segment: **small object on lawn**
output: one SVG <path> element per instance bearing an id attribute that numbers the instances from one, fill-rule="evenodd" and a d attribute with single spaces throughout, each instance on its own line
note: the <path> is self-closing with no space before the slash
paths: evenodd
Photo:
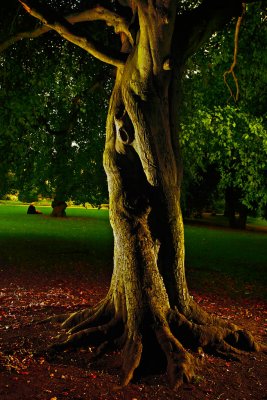
<path id="1" fill-rule="evenodd" d="M 43 213 L 37 210 L 36 209 L 34 205 L 34 203 L 31 203 L 29 207 L 28 206 L 27 214 L 33 214 L 31 215 L 36 214 L 41 214 Z"/>

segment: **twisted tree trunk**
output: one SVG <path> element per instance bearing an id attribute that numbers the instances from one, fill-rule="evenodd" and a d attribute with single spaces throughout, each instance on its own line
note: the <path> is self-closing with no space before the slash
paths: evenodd
<path id="1" fill-rule="evenodd" d="M 250 350 L 259 348 L 251 336 L 234 325 L 211 316 L 198 307 L 188 292 L 184 267 L 184 234 L 180 205 L 181 163 L 177 162 L 179 149 L 176 129 L 178 125 L 175 111 L 178 107 L 179 93 L 179 78 L 183 67 L 176 65 L 176 76 L 172 71 L 168 55 L 171 51 L 171 39 L 175 21 L 164 24 L 164 19 L 152 8 L 147 12 L 139 10 L 140 34 L 137 45 L 123 68 L 118 68 L 115 85 L 111 99 L 107 123 L 107 131 L 104 164 L 108 179 L 110 199 L 110 218 L 114 234 L 114 269 L 110 288 L 106 298 L 94 308 L 75 313 L 64 320 L 63 325 L 68 331 L 68 336 L 63 342 L 54 344 L 53 349 L 60 349 L 72 345 L 95 343 L 97 355 L 110 347 L 123 348 L 123 386 L 131 380 L 136 369 L 151 369 L 152 363 L 167 369 L 171 386 L 179 386 L 184 380 L 189 381 L 193 376 L 197 360 L 185 348 L 190 348 L 197 353 L 203 350 L 237 355 L 239 347 Z"/>

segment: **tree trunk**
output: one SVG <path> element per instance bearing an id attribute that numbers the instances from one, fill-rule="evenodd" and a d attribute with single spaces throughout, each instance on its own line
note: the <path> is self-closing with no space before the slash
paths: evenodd
<path id="1" fill-rule="evenodd" d="M 171 386 L 179 386 L 183 380 L 188 381 L 192 378 L 197 360 L 185 348 L 189 348 L 199 353 L 203 350 L 225 353 L 237 353 L 236 347 L 246 346 L 249 350 L 257 347 L 250 335 L 240 330 L 237 326 L 210 316 L 197 305 L 189 294 L 186 282 L 184 264 L 184 234 L 180 203 L 180 190 L 182 170 L 179 154 L 176 113 L 179 103 L 179 83 L 182 67 L 177 77 L 171 72 L 169 58 L 174 21 L 164 26 L 161 15 L 153 9 L 146 12 L 139 11 L 140 34 L 138 44 L 129 57 L 125 67 L 118 69 L 108 115 L 106 144 L 104 156 L 104 164 L 108 179 L 110 202 L 110 218 L 114 236 L 114 269 L 109 291 L 105 299 L 96 307 L 72 314 L 67 318 L 63 317 L 63 327 L 69 329 L 67 339 L 52 346 L 57 350 L 73 345 L 95 344 L 97 356 L 109 347 L 122 348 L 123 386 L 131 380 L 135 371 L 151 370 L 153 365 L 166 368 Z"/>
<path id="2" fill-rule="evenodd" d="M 239 207 L 238 228 L 241 229 L 246 229 L 247 218 L 248 214 L 248 209 L 245 205 L 241 204 L 240 203 Z"/>
<path id="3" fill-rule="evenodd" d="M 63 218 L 61 217 L 66 217 L 66 211 L 65 211 L 67 207 L 67 203 L 64 201 L 58 200 L 55 198 L 52 203 L 52 207 L 53 209 L 51 215 L 51 216 L 56 217 Z"/>
<path id="4" fill-rule="evenodd" d="M 228 218 L 230 228 L 236 228 L 236 200 L 234 192 L 234 188 L 230 187 L 226 189 L 225 194 L 225 207 L 224 216 Z"/>
<path id="5" fill-rule="evenodd" d="M 54 138 L 54 147 L 52 153 L 52 159 L 53 183 L 55 187 L 54 199 L 51 205 L 53 209 L 51 215 L 54 217 L 66 217 L 66 210 L 67 206 L 66 199 L 70 196 L 72 184 L 72 169 L 70 165 L 71 154 L 70 153 L 72 138 L 71 140 L 70 133 L 77 117 L 77 106 L 74 102 L 74 108 L 70 114 L 70 120 L 64 121 L 66 125 L 63 129 L 57 131 L 55 130 L 50 130 L 50 134 L 52 134 Z"/>
<path id="6" fill-rule="evenodd" d="M 238 190 L 232 187 L 230 187 L 226 189 L 225 198 L 225 210 L 224 215 L 228 217 L 230 227 L 236 229 L 246 229 L 246 223 L 247 219 L 248 211 L 247 207 L 241 203 L 240 198 L 240 194 Z M 238 218 L 236 214 L 236 213 L 238 212 Z"/>

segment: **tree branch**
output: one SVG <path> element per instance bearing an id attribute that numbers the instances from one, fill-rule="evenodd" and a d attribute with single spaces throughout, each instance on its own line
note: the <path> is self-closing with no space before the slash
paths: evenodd
<path id="1" fill-rule="evenodd" d="M 22 5 L 28 13 L 41 21 L 41 22 L 57 32 L 64 38 L 82 48 L 95 57 L 104 62 L 115 66 L 120 67 L 124 65 L 125 61 L 125 55 L 118 52 L 108 50 L 104 48 L 99 44 L 95 42 L 92 38 L 89 39 L 87 34 L 84 34 L 67 20 L 59 15 L 53 11 L 53 12 L 47 7 L 44 8 L 38 5 L 38 9 L 31 6 L 31 0 L 19 0 Z"/>
<path id="2" fill-rule="evenodd" d="M 55 11 L 51 11 L 48 7 L 44 8 L 40 6 L 37 8 L 31 6 L 32 2 L 31 0 L 19 0 L 22 5 L 27 12 L 42 22 L 44 25 L 33 30 L 25 32 L 21 32 L 16 34 L 0 44 L 0 52 L 4 50 L 21 39 L 26 38 L 35 38 L 51 30 L 54 30 L 68 40 L 82 48 L 100 60 L 118 67 L 124 65 L 125 59 L 125 54 L 107 49 L 97 43 L 86 35 L 73 24 L 84 22 L 102 20 L 109 26 L 113 26 L 116 33 L 124 33 L 127 37 L 130 43 L 133 44 L 133 38 L 128 28 L 130 23 L 123 17 L 114 12 L 111 11 L 104 7 L 98 5 L 88 10 L 68 15 L 64 18 L 58 15 Z"/>
<path id="3" fill-rule="evenodd" d="M 7 49 L 7 48 L 11 46 L 22 39 L 33 38 L 39 37 L 41 35 L 51 30 L 51 29 L 46 26 L 42 26 L 33 30 L 22 32 L 20 32 L 12 36 L 11 36 L 7 39 L 4 42 L 0 43 L 0 53 Z"/>
<path id="4" fill-rule="evenodd" d="M 245 6 L 243 3 L 243 10 L 242 14 L 238 19 L 236 25 L 234 41 L 234 52 L 233 61 L 229 69 L 230 70 L 225 71 L 224 76 L 223 74 L 224 81 L 229 90 L 231 96 L 234 100 L 236 104 L 237 103 L 239 98 L 239 86 L 237 77 L 235 73 L 234 69 L 237 63 L 238 43 L 240 27 L 245 13 Z M 235 96 L 230 86 L 227 81 L 227 77 L 230 73 L 231 74 L 234 80 L 236 87 L 236 94 Z"/>

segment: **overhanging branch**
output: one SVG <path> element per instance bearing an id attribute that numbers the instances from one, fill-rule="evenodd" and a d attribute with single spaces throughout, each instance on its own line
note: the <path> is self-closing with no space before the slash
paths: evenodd
<path id="1" fill-rule="evenodd" d="M 245 4 L 243 4 L 243 11 L 242 15 L 238 18 L 236 25 L 234 41 L 234 52 L 233 61 L 229 69 L 230 70 L 225 71 L 224 76 L 223 74 L 224 81 L 226 85 L 229 90 L 231 96 L 234 100 L 237 104 L 237 102 L 239 98 L 239 86 L 237 77 L 235 73 L 234 69 L 237 63 L 238 43 L 239 34 L 240 28 L 245 12 Z M 236 94 L 234 94 L 230 86 L 227 81 L 227 77 L 230 73 L 231 74 L 234 80 L 236 88 Z"/>
<path id="2" fill-rule="evenodd" d="M 33 30 L 15 34 L 0 44 L 0 52 L 22 39 L 27 38 L 35 38 L 51 30 L 58 32 L 63 37 L 75 44 L 84 49 L 95 57 L 106 63 L 119 67 L 125 64 L 126 55 L 116 51 L 105 48 L 100 44 L 90 38 L 79 29 L 74 24 L 81 22 L 95 21 L 100 20 L 104 21 L 108 26 L 112 26 L 117 34 L 122 33 L 127 36 L 130 43 L 133 44 L 133 39 L 128 27 L 129 23 L 125 18 L 101 6 L 96 6 L 88 10 L 78 13 L 70 14 L 64 18 L 58 15 L 47 7 L 44 8 L 40 6 L 37 8 L 32 6 L 31 0 L 19 0 L 22 5 L 27 12 L 42 22 L 44 25 Z"/>
<path id="3" fill-rule="evenodd" d="M 79 13 L 76 13 L 65 16 L 65 18 L 69 23 L 73 24 L 81 22 L 87 22 L 101 20 L 105 22 L 109 26 L 113 26 L 115 33 L 124 33 L 128 38 L 130 43 L 133 44 L 133 39 L 131 34 L 128 28 L 129 24 L 127 20 L 123 17 L 101 6 L 97 6 L 93 8 Z M 44 25 L 33 30 L 18 33 L 10 37 L 6 40 L 0 44 L 0 52 L 11 46 L 22 39 L 29 38 L 35 38 L 40 36 L 53 29 L 46 25 Z"/>
<path id="4" fill-rule="evenodd" d="M 44 8 L 40 6 L 37 9 L 31 6 L 31 0 L 19 0 L 22 5 L 28 13 L 41 21 L 45 25 L 56 31 L 58 33 L 64 38 L 82 48 L 95 57 L 104 62 L 115 66 L 120 67 L 124 65 L 125 61 L 125 56 L 120 53 L 106 49 L 97 43 L 93 39 L 89 39 L 87 34 L 84 34 L 66 19 L 55 13 L 57 12 L 51 12 L 48 7 Z"/>

